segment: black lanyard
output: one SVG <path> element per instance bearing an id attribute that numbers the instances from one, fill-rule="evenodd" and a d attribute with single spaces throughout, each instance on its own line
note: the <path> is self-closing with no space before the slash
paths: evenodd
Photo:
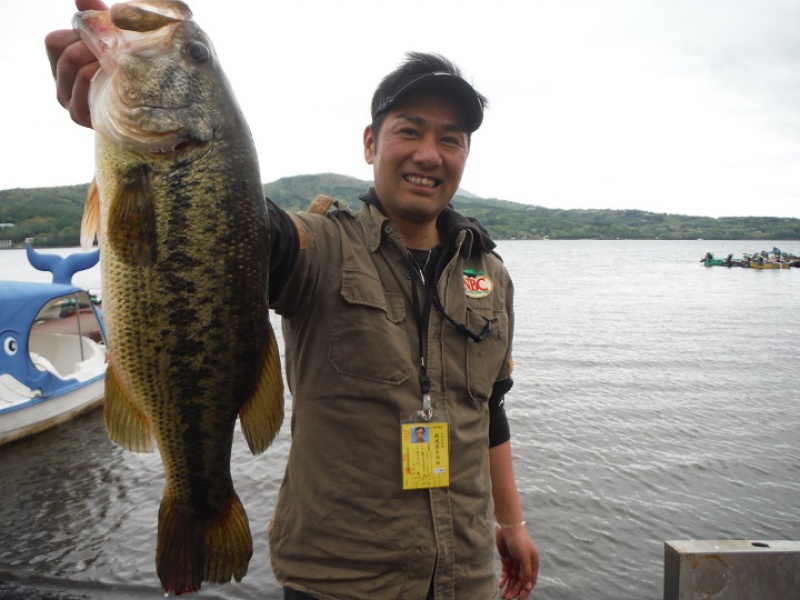
<path id="1" fill-rule="evenodd" d="M 431 386 L 426 364 L 427 348 L 427 338 L 431 306 L 433 301 L 433 293 L 429 290 L 424 271 L 431 257 L 430 251 L 424 266 L 420 266 L 413 254 L 409 249 L 411 279 L 412 283 L 412 307 L 418 331 L 418 345 L 420 360 L 420 369 L 419 378 L 423 403 L 422 418 L 428 421 L 432 416 L 431 400 Z M 419 286 L 420 282 L 424 299 L 424 305 L 420 302 L 419 293 Z"/>
<path id="2" fill-rule="evenodd" d="M 418 331 L 418 337 L 420 361 L 420 385 L 422 393 L 423 407 L 423 418 L 428 421 L 431 416 L 431 386 L 430 379 L 427 373 L 427 337 L 431 307 L 435 306 L 445 319 L 453 325 L 460 332 L 475 342 L 482 342 L 492 330 L 491 321 L 487 319 L 482 331 L 478 333 L 464 323 L 459 323 L 445 312 L 435 288 L 436 282 L 428 283 L 425 272 L 431 272 L 428 268 L 434 251 L 430 251 L 424 265 L 420 265 L 412 250 L 409 250 L 409 263 L 412 285 L 412 307 Z M 424 307 L 420 301 L 418 289 L 420 282 L 424 299 Z"/>

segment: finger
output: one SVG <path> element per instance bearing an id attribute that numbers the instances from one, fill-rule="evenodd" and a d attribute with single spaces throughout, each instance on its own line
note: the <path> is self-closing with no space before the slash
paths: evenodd
<path id="1" fill-rule="evenodd" d="M 515 563 L 514 567 L 510 570 L 503 593 L 503 598 L 511 599 L 512 598 L 517 598 L 522 588 L 522 582 L 520 579 L 520 573 Z"/>
<path id="2" fill-rule="evenodd" d="M 522 588 L 520 580 L 512 580 L 506 587 L 504 591 L 503 598 L 506 599 L 511 599 L 518 598 L 520 594 Z"/>
<path id="3" fill-rule="evenodd" d="M 533 577 L 533 573 L 531 561 L 522 561 L 520 565 L 520 580 L 526 584 L 530 585 L 532 581 Z"/>
<path id="4" fill-rule="evenodd" d="M 498 587 L 501 589 L 505 586 L 509 578 L 507 573 L 504 570 L 498 580 Z"/>
<path id="5" fill-rule="evenodd" d="M 96 57 L 92 53 L 83 41 L 79 37 L 63 49 L 57 59 L 55 74 L 58 98 L 62 105 L 66 107 L 69 103 L 71 99 L 75 80 L 81 70 L 87 65 L 98 62 Z"/>
<path id="6" fill-rule="evenodd" d="M 88 10 L 107 10 L 107 7 L 105 3 L 99 0 L 75 0 L 76 7 L 79 11 Z"/>
<path id="7" fill-rule="evenodd" d="M 55 80 L 57 74 L 57 67 L 59 59 L 67 47 L 80 40 L 79 33 L 72 29 L 65 29 L 51 32 L 45 38 L 45 43 L 46 51 L 51 67 L 52 74 Z"/>
<path id="8" fill-rule="evenodd" d="M 46 50 L 51 67 L 52 74 L 55 79 L 57 73 L 57 64 L 60 57 L 66 48 L 80 39 L 79 33 L 73 29 L 65 29 L 52 32 L 46 36 L 45 41 Z M 91 10 L 106 10 L 107 6 L 101 0 L 76 0 L 76 7 L 78 11 Z"/>
<path id="9" fill-rule="evenodd" d="M 86 127 L 92 127 L 89 98 L 89 90 L 93 76 L 98 71 L 100 67 L 99 63 L 94 62 L 87 65 L 82 68 L 76 76 L 69 108 L 71 118 L 77 123 Z"/>
<path id="10" fill-rule="evenodd" d="M 519 595 L 518 594 L 519 600 L 526 600 L 531 593 L 534 587 L 535 583 L 535 578 L 532 580 L 522 580 L 520 583 L 522 584 L 520 588 Z"/>
<path id="11" fill-rule="evenodd" d="M 529 569 L 524 569 L 521 578 L 521 588 L 519 594 L 519 600 L 526 600 L 532 591 L 536 583 L 538 576 L 538 565 L 535 565 L 532 561 Z"/>

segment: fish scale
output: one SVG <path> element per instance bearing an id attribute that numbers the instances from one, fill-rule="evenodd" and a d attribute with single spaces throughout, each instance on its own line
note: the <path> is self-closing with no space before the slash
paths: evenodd
<path id="1" fill-rule="evenodd" d="M 186 4 L 173 0 L 135 0 L 104 11 L 84 11 L 73 22 L 102 65 L 91 85 L 90 100 L 96 137 L 96 171 L 82 226 L 82 244 L 99 234 L 104 306 L 111 358 L 106 379 L 106 422 L 111 440 L 135 451 L 149 450 L 154 439 L 164 465 L 166 485 L 159 512 L 156 567 L 164 591 L 179 593 L 198 591 L 203 581 L 222 583 L 245 576 L 253 546 L 246 515 L 234 489 L 229 466 L 236 418 L 253 453 L 267 449 L 283 420 L 283 390 L 277 346 L 268 318 L 269 225 L 255 150 L 249 132 L 209 40 L 194 22 Z"/>

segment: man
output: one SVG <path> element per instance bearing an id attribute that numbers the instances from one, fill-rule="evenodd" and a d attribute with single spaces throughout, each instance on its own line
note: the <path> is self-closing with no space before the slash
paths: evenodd
<path id="1" fill-rule="evenodd" d="M 423 427 L 418 427 L 414 430 L 415 434 L 415 438 L 414 439 L 416 443 L 426 443 L 426 429 Z"/>
<path id="2" fill-rule="evenodd" d="M 497 545 L 503 566 L 499 584 L 504 598 L 528 598 L 537 578 L 539 555 L 527 532 L 512 469 L 510 438 L 502 397 L 511 388 L 512 284 L 484 229 L 449 207 L 465 167 L 473 132 L 481 125 L 485 101 L 448 61 L 436 55 L 414 54 L 380 83 L 372 100 L 372 122 L 364 131 L 364 159 L 373 166 L 375 186 L 360 197 L 364 205 L 356 212 L 325 202 L 309 213 L 288 214 L 269 201 L 272 234 L 270 304 L 283 317 L 287 378 L 293 398 L 292 445 L 270 534 L 272 568 L 288 599 L 436 598 L 489 600 L 497 594 L 492 545 Z M 91 126 L 87 89 L 98 64 L 74 31 L 61 29 L 47 36 L 46 45 L 61 102 L 77 123 Z M 427 427 L 430 442 L 411 453 L 405 445 L 413 428 Z M 77 9 L 104 8 L 98 0 L 76 0 Z"/>

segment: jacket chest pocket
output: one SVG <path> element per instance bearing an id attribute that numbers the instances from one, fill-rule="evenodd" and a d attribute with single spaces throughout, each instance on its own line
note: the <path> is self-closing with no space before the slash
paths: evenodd
<path id="1" fill-rule="evenodd" d="M 494 383 L 504 374 L 508 357 L 510 335 L 508 314 L 503 310 L 496 310 L 480 307 L 469 307 L 466 312 L 467 316 L 466 324 L 477 333 L 482 332 L 488 321 L 491 325 L 491 329 L 482 341 L 476 342 L 470 339 L 466 339 L 466 370 L 467 386 L 470 396 L 475 400 L 483 402 L 487 401 L 491 394 Z"/>
<path id="2" fill-rule="evenodd" d="M 333 317 L 328 356 L 331 365 L 337 372 L 366 380 L 396 385 L 406 381 L 413 369 L 410 361 L 408 335 L 404 328 L 405 309 L 403 296 L 399 293 L 385 290 L 380 280 L 368 272 L 353 270 L 344 270 L 342 278 L 342 288 L 338 307 Z"/>

